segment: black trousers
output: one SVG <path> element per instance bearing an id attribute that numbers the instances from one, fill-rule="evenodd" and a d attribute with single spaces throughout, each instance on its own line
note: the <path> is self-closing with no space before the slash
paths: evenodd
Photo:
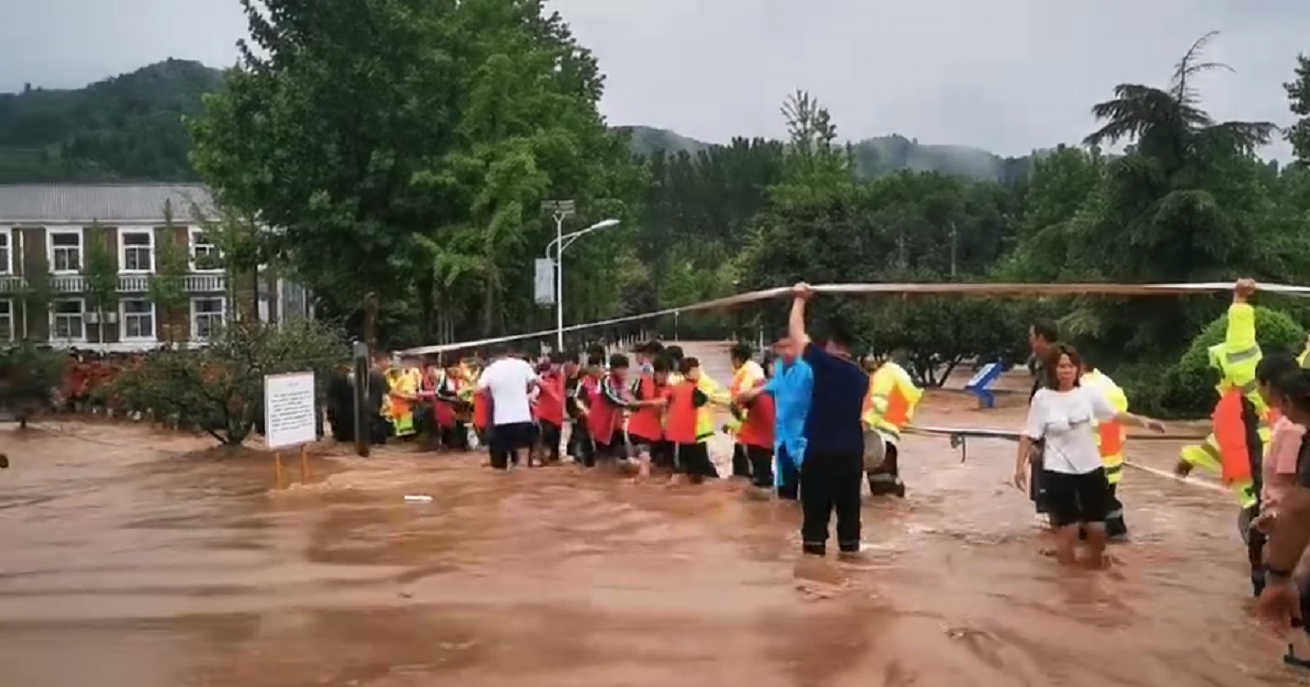
<path id="1" fill-rule="evenodd" d="M 1127 537 L 1128 531 L 1124 515 L 1124 506 L 1117 496 L 1117 484 L 1109 484 L 1108 511 L 1106 518 L 1106 527 L 1107 535 L 1111 537 Z"/>
<path id="2" fill-rule="evenodd" d="M 903 498 L 905 493 L 904 485 L 899 475 L 897 446 L 890 444 L 885 445 L 886 450 L 884 462 L 876 469 L 866 474 L 871 494 L 876 495 L 894 495 Z"/>
<path id="3" fill-rule="evenodd" d="M 838 547 L 843 552 L 855 552 L 859 550 L 861 527 L 861 492 L 864 473 L 862 451 L 847 453 L 818 451 L 811 448 L 807 452 L 800 471 L 804 489 L 800 492 L 803 513 L 802 538 L 803 551 L 808 554 L 824 555 L 829 534 L 829 522 L 835 510 Z"/>
<path id="4" fill-rule="evenodd" d="M 778 473 L 777 490 L 779 498 L 786 500 L 799 500 L 800 473 L 788 453 L 786 447 L 782 446 L 778 449 L 777 464 Z"/>
<path id="5" fill-rule="evenodd" d="M 544 420 L 539 422 L 541 446 L 541 459 L 546 462 L 555 463 L 559 462 L 561 457 L 560 448 L 562 429 L 560 425 Z"/>
<path id="6" fill-rule="evenodd" d="M 752 476 L 751 464 L 748 455 L 747 446 L 743 444 L 734 442 L 733 448 L 732 467 L 732 476 L 748 478 Z"/>
<path id="7" fill-rule="evenodd" d="M 575 462 L 581 463 L 585 467 L 594 467 L 596 455 L 594 443 L 585 424 L 585 420 L 578 419 L 572 422 L 568 449 L 567 453 L 574 458 Z"/>

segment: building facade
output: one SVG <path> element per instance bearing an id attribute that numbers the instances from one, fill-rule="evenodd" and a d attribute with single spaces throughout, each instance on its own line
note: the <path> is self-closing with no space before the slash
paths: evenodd
<path id="1" fill-rule="evenodd" d="M 203 217 L 213 212 L 212 198 L 203 186 L 168 184 L 0 184 L 0 344 L 24 339 L 63 348 L 82 348 L 114 352 L 147 350 L 167 341 L 201 346 L 235 314 L 233 304 L 257 303 L 257 316 L 267 323 L 313 316 L 312 297 L 306 290 L 266 272 L 236 277 L 230 285 L 217 244 L 203 232 Z M 167 243 L 186 255 L 187 269 L 182 281 L 188 304 L 165 312 L 152 300 L 150 285 L 159 268 L 159 255 Z M 92 249 L 113 257 L 116 305 L 107 312 L 97 307 L 88 271 L 88 257 Z M 45 281 L 46 308 L 28 296 L 37 278 Z M 166 208 L 172 208 L 171 222 L 166 219 Z"/>

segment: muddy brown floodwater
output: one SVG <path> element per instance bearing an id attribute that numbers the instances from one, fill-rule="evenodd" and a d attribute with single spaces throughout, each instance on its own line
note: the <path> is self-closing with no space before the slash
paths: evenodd
<path id="1" fill-rule="evenodd" d="M 1007 485 L 1015 449 L 1012 443 L 973 441 L 966 464 L 944 438 L 912 437 L 903 446 L 907 500 L 869 500 L 864 507 L 865 560 L 798 568 L 798 510 L 791 504 L 752 500 L 725 486 L 668 488 L 562 467 L 493 474 L 476 455 L 442 456 L 389 447 L 370 460 L 317 457 L 310 485 L 273 493 L 270 460 L 257 454 L 225 459 L 194 453 L 206 440 L 157 434 L 140 426 L 49 423 L 27 434 L 0 429 L 0 447 L 13 461 L 0 480 L 0 686 L 15 687 L 530 685 L 703 685 L 1156 686 L 1285 684 L 1294 679 L 1280 665 L 1281 646 L 1250 621 L 1244 557 L 1228 497 L 1134 469 L 1121 488 L 1135 541 L 1112 549 L 1118 565 L 1104 573 L 1067 573 L 1039 553 L 1044 539 L 1027 499 Z M 931 425 L 1016 427 L 1022 409 L 975 410 L 969 398 L 945 392 L 931 396 L 918 421 Z M 1173 465 L 1176 444 L 1130 443 L 1131 459 L 1161 469 Z M 693 346 L 721 382 L 729 379 L 725 353 Z M 431 494 L 431 504 L 405 503 L 405 494 Z"/>

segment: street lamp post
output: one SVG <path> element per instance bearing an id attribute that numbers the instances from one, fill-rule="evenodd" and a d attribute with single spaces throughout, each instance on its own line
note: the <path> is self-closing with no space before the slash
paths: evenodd
<path id="1" fill-rule="evenodd" d="M 573 214 L 573 203 L 569 201 L 553 201 L 542 206 L 552 212 L 556 225 L 556 237 L 546 248 L 546 260 L 553 260 L 555 270 L 556 346 L 558 352 L 564 351 L 563 338 L 563 300 L 562 296 L 563 278 L 562 252 L 580 237 L 594 231 L 617 226 L 620 222 L 614 219 L 606 219 L 580 230 L 565 234 L 562 229 L 564 220 Z M 554 257 L 552 258 L 552 247 L 554 247 Z"/>

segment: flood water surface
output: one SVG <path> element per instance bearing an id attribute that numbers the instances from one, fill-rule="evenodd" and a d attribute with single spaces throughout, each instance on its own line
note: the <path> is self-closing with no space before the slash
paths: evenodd
<path id="1" fill-rule="evenodd" d="M 1098 573 L 1060 571 L 1041 551 L 1046 542 L 1027 500 L 1009 485 L 1015 444 L 972 440 L 967 463 L 943 438 L 910 437 L 902 447 L 907 500 L 868 499 L 864 507 L 865 551 L 860 561 L 800 561 L 796 505 L 758 500 L 725 483 L 698 487 L 637 483 L 568 466 L 493 474 L 478 455 L 437 455 L 390 447 L 369 459 L 315 457 L 309 484 L 274 491 L 271 458 L 250 452 L 234 457 L 186 454 L 205 440 L 160 435 L 140 427 L 52 423 L 25 434 L 0 429 L 0 446 L 13 460 L 0 483 L 0 686 L 51 687 L 518 685 L 749 685 L 753 687 L 871 685 L 1089 685 L 1264 685 L 1295 681 L 1280 665 L 1281 647 L 1250 619 L 1243 548 L 1236 534 L 1234 506 L 1225 495 L 1132 469 L 1121 486 L 1134 541 L 1114 548 L 1114 569 Z M 932 395 L 916 420 L 925 425 L 1015 427 L 1021 409 L 975 410 L 963 395 Z M 1130 456 L 1142 464 L 1168 470 L 1177 454 L 1177 444 L 1136 442 Z M 406 495 L 431 495 L 431 503 L 406 502 Z M 287 476 L 299 479 L 296 461 L 288 459 Z"/>

